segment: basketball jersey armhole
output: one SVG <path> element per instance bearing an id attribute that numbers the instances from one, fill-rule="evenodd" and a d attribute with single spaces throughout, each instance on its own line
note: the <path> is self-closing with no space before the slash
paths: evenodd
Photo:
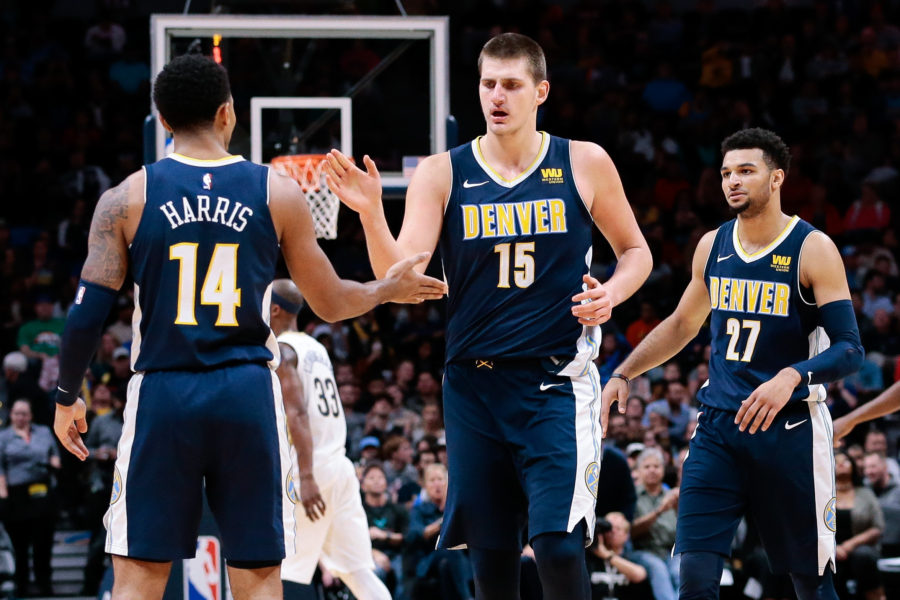
<path id="1" fill-rule="evenodd" d="M 587 217 L 594 227 L 599 230 L 599 226 L 595 220 L 592 213 L 579 189 L 577 185 L 577 178 L 572 157 L 573 147 L 572 140 L 567 139 L 566 142 L 569 145 L 567 150 L 569 165 L 569 171 L 572 175 L 570 187 L 572 192 L 580 201 L 581 205 L 584 209 Z"/>
<path id="2" fill-rule="evenodd" d="M 451 154 L 451 150 L 446 152 L 449 164 L 450 172 L 450 183 L 448 193 L 446 199 L 444 200 L 443 215 L 446 216 L 450 203 L 453 197 L 455 184 L 454 177 L 453 162 Z"/>
<path id="3" fill-rule="evenodd" d="M 146 212 L 148 195 L 147 192 L 149 184 L 150 172 L 149 165 L 143 165 L 142 169 L 144 176 L 142 195 L 142 206 L 140 219 L 134 233 L 134 235 L 128 245 L 128 250 L 130 251 L 135 242 L 139 241 L 144 225 L 144 212 Z"/>
<path id="4" fill-rule="evenodd" d="M 803 296 L 803 287 L 800 280 L 801 268 L 803 257 L 803 250 L 811 235 L 815 233 L 818 230 L 813 229 L 807 233 L 800 247 L 798 254 L 796 273 L 796 285 L 799 297 L 803 303 L 809 306 L 816 306 L 815 301 L 810 302 Z"/>
<path id="5" fill-rule="evenodd" d="M 704 273 L 704 283 L 708 279 L 712 263 L 711 262 L 712 257 L 716 253 L 720 243 L 720 239 L 723 234 L 723 229 L 724 225 L 718 227 L 712 244 L 705 262 Z"/>

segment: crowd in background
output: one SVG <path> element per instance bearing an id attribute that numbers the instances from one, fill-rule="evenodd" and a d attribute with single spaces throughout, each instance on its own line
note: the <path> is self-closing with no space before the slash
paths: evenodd
<path id="1" fill-rule="evenodd" d="M 717 9 L 713 0 L 696 0 L 683 12 L 669 2 L 497 0 L 491 3 L 421 0 L 406 3 L 410 12 L 451 15 L 452 107 L 460 122 L 461 141 L 480 133 L 483 124 L 475 100 L 473 67 L 481 44 L 501 29 L 532 35 L 547 52 L 552 94 L 539 113 L 539 127 L 554 134 L 597 142 L 612 155 L 654 257 L 654 269 L 646 285 L 605 324 L 598 363 L 604 382 L 631 349 L 672 309 L 689 279 L 691 256 L 701 234 L 729 218 L 720 185 L 718 144 L 724 136 L 749 125 L 777 131 L 792 148 L 793 163 L 781 196 L 785 211 L 808 220 L 836 240 L 843 255 L 867 359 L 859 373 L 829 387 L 828 405 L 835 417 L 870 399 L 900 377 L 900 278 L 895 204 L 900 190 L 900 27 L 900 1 L 754 2 L 751 9 Z M 0 355 L 4 356 L 0 395 L 0 514 L 19 558 L 34 551 L 33 591 L 50 591 L 48 550 L 54 524 L 97 531 L 85 587 L 92 592 L 103 573 L 101 517 L 108 501 L 128 379 L 134 295 L 126 284 L 85 380 L 83 393 L 90 407 L 89 460 L 83 465 L 57 449 L 49 433 L 60 337 L 86 252 L 89 223 L 98 196 L 141 165 L 141 123 L 149 111 L 148 16 L 134 2 L 99 2 L 89 19 L 59 16 L 38 4 L 0 2 Z M 378 570 L 398 597 L 469 598 L 464 553 L 432 554 L 446 489 L 445 454 L 441 399 L 445 306 L 439 302 L 411 306 L 386 305 L 356 319 L 328 325 L 304 310 L 300 325 L 330 352 L 348 425 L 348 455 L 358 462 Z M 596 597 L 674 599 L 677 588 L 677 559 L 670 558 L 678 500 L 679 467 L 697 418 L 696 390 L 708 377 L 709 333 L 705 330 L 673 360 L 632 382 L 626 414 L 611 416 L 601 475 L 598 536 L 586 554 Z M 839 584 L 848 597 L 876 597 L 885 583 L 873 562 L 880 556 L 900 556 L 900 468 L 896 462 L 897 422 L 889 418 L 856 432 L 836 461 L 840 503 L 853 508 L 850 526 L 838 530 Z M 769 575 L 751 522 L 740 528 L 729 569 L 735 581 L 722 592 L 738 598 L 752 579 L 767 597 L 790 596 L 790 582 Z M 358 221 L 342 212 L 339 240 L 323 244 L 342 276 L 371 278 Z M 614 257 L 598 232 L 592 271 L 603 280 L 615 267 Z M 394 3 L 343 2 L 340 9 L 387 13 Z M 27 561 L 20 560 L 15 578 L 21 594 L 29 590 Z M 527 547 L 523 555 L 523 578 L 533 577 Z M 247 71 L 233 69 L 234 88 Z"/>

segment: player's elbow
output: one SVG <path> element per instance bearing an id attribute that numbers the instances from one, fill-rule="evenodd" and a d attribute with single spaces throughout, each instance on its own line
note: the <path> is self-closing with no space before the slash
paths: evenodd
<path id="1" fill-rule="evenodd" d="M 847 370 L 851 373 L 857 372 L 862 367 L 865 357 L 865 351 L 861 344 L 857 340 L 856 342 L 848 344 L 844 352 L 844 359 L 847 366 Z"/>

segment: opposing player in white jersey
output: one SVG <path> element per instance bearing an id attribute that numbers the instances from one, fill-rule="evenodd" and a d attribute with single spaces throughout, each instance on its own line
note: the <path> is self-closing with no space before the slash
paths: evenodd
<path id="1" fill-rule="evenodd" d="M 367 520 L 361 501 L 359 481 L 352 463 L 345 455 L 346 425 L 330 359 L 324 347 L 310 336 L 297 330 L 297 316 L 303 304 L 303 296 L 290 279 L 278 279 L 273 284 L 270 324 L 279 341 L 282 363 L 278 369 L 288 426 L 292 439 L 295 469 L 293 480 L 300 486 L 291 497 L 295 504 L 297 552 L 282 562 L 281 576 L 283 581 L 309 585 L 319 562 L 343 581 L 358 600 L 390 600 L 391 594 L 375 574 Z M 285 599 L 292 599 L 293 587 L 285 585 Z"/>

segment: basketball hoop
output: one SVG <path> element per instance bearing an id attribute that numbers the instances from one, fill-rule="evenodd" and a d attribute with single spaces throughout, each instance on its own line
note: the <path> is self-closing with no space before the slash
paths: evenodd
<path id="1" fill-rule="evenodd" d="M 327 155 L 319 154 L 309 154 L 305 155 L 290 155 L 273 157 L 270 165 L 277 171 L 294 179 L 298 182 L 306 197 L 311 211 L 315 231 L 318 238 L 335 239 L 337 235 L 337 224 L 340 201 L 326 185 L 323 169 Z"/>

